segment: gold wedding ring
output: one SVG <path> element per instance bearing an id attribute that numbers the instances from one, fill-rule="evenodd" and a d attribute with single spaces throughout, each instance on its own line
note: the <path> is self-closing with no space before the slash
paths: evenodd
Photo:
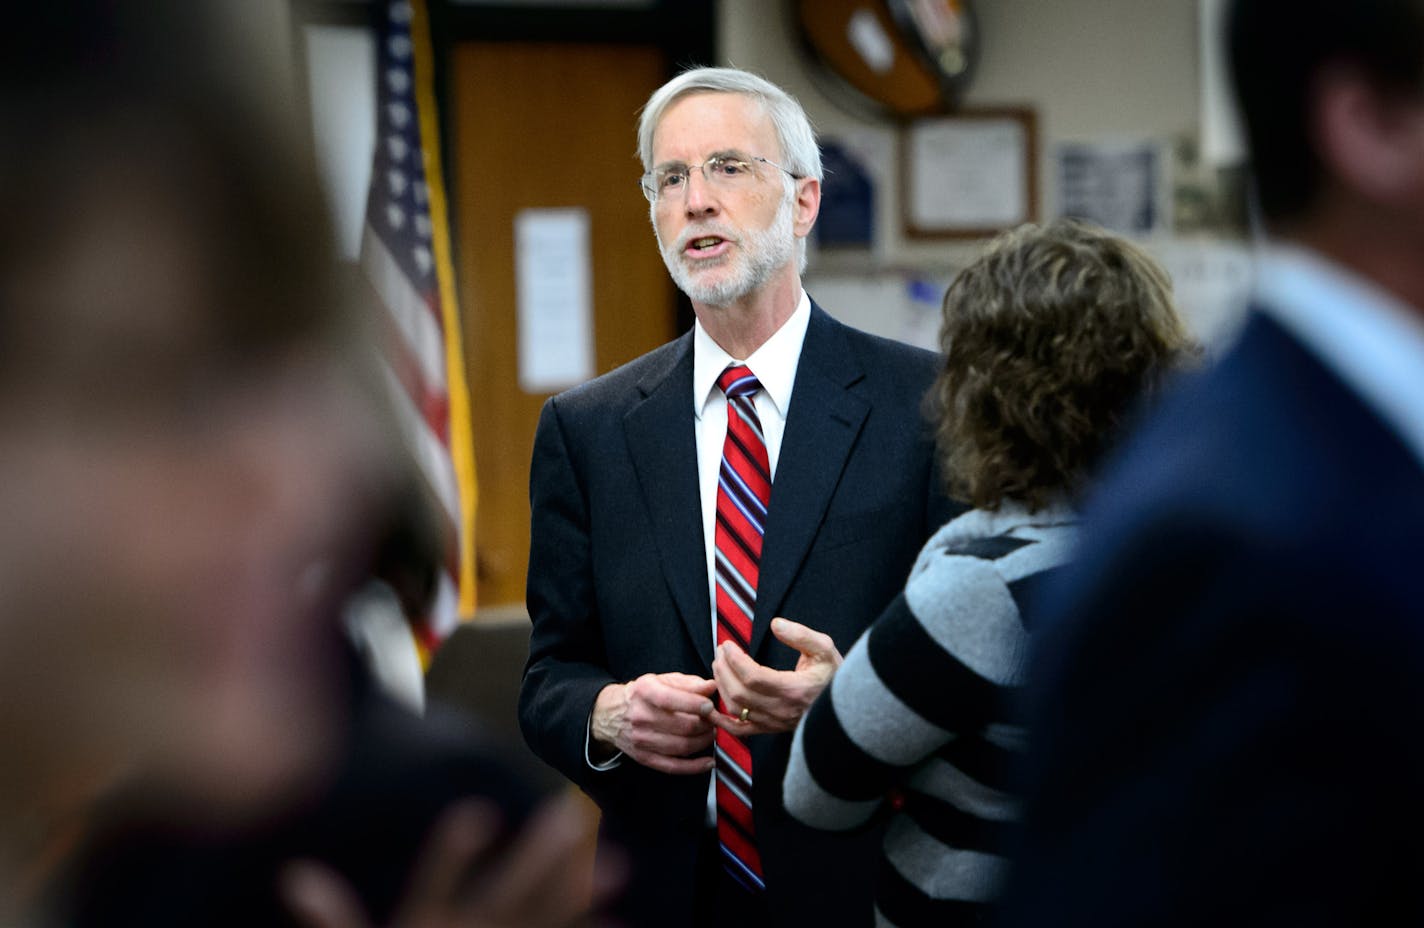
<path id="1" fill-rule="evenodd" d="M 749 721 L 750 709 L 746 707 L 743 707 L 740 712 L 739 719 L 743 724 Z"/>

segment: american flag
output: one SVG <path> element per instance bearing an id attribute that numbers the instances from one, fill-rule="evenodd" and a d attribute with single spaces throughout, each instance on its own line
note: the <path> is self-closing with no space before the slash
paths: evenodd
<path id="1" fill-rule="evenodd" d="M 426 658 L 458 622 L 474 614 L 474 520 L 476 492 L 468 394 L 450 248 L 433 85 L 432 60 L 425 4 L 420 0 L 385 3 L 378 32 L 376 141 L 360 261 L 386 310 L 386 367 L 405 437 L 440 506 L 447 544 L 444 567 L 439 576 L 434 609 L 415 630 Z"/>

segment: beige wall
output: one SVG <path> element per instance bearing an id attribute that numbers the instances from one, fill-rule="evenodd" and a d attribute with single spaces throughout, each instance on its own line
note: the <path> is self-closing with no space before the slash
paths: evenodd
<path id="1" fill-rule="evenodd" d="M 1055 142 L 1143 136 L 1169 141 L 1197 134 L 1199 121 L 1198 4 L 1213 0 L 978 0 L 983 55 L 966 103 L 977 106 L 1028 105 L 1037 112 L 1039 133 L 1038 170 L 1041 216 L 1053 215 L 1054 196 L 1049 169 Z M 934 338 L 938 308 L 910 295 L 905 281 L 918 278 L 939 286 L 978 251 L 981 243 L 913 242 L 901 233 L 895 129 L 888 122 L 841 108 L 819 87 L 795 30 L 791 0 L 719 0 L 718 40 L 723 62 L 756 70 L 796 94 L 823 136 L 835 136 L 883 155 L 888 167 L 879 180 L 876 247 L 867 254 L 813 255 L 807 283 L 827 307 L 863 328 L 924 343 Z M 1176 279 L 1180 301 L 1204 336 L 1231 316 L 1220 304 L 1239 297 L 1244 285 L 1241 245 L 1196 239 L 1150 243 Z M 289 0 L 218 0 L 236 24 L 233 34 L 245 34 L 262 46 L 266 62 L 260 71 L 288 94 L 293 84 Z M 363 173 L 368 160 L 361 156 L 357 164 Z"/>
<path id="2" fill-rule="evenodd" d="M 1168 138 L 1195 131 L 1198 117 L 1197 17 L 1195 0 L 982 0 L 977 5 L 982 41 L 979 69 L 965 102 L 969 105 L 1029 104 L 1038 116 L 1041 206 L 1051 207 L 1052 191 L 1046 171 L 1053 142 L 1111 135 L 1156 135 Z M 799 44 L 790 0 L 719 0 L 719 41 L 723 62 L 758 71 L 798 96 L 821 134 L 880 132 L 889 140 L 894 137 L 889 125 L 854 116 L 836 105 L 814 82 Z M 944 262 L 945 246 L 906 242 L 899 232 L 896 177 L 880 199 L 880 225 L 887 235 L 881 260 L 889 264 Z"/>
<path id="3" fill-rule="evenodd" d="M 1055 192 L 1048 172 L 1055 142 L 1150 137 L 1169 143 L 1199 133 L 1198 0 L 981 0 L 976 4 L 982 39 L 980 64 L 965 103 L 972 106 L 1027 105 L 1036 110 L 1039 136 L 1038 165 L 1040 217 L 1052 216 Z M 842 298 L 841 316 L 862 327 L 913 341 L 931 339 L 938 322 L 905 293 L 904 280 L 917 277 L 939 285 L 976 253 L 981 243 L 909 242 L 900 230 L 898 170 L 879 178 L 876 249 L 869 256 L 821 255 L 814 258 L 806 279 L 813 292 Z M 888 122 L 847 111 L 823 92 L 797 36 L 791 0 L 719 0 L 719 44 L 723 63 L 753 69 L 797 95 L 822 136 L 846 135 L 869 147 L 894 154 L 897 134 Z M 1233 308 L 1218 306 L 1224 301 L 1239 301 L 1246 282 L 1244 249 L 1238 244 L 1199 240 L 1150 243 L 1176 279 L 1180 302 L 1204 337 L 1230 321 Z"/>

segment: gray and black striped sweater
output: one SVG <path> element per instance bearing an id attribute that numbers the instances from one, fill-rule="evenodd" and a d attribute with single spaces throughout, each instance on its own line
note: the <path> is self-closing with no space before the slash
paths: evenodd
<path id="1" fill-rule="evenodd" d="M 1010 721 L 1010 701 L 1023 676 L 1029 638 L 1020 607 L 1029 589 L 1067 560 L 1074 537 L 1075 515 L 1064 505 L 1031 513 L 1011 502 L 996 512 L 972 509 L 943 526 L 922 549 L 904 590 L 851 649 L 829 687 L 812 706 L 796 732 L 784 786 L 786 808 L 804 823 L 832 831 L 862 826 L 886 800 L 893 804 L 876 885 L 877 924 L 899 926 L 973 924 L 983 918 L 998 889 L 1005 861 L 1000 852 L 1017 816 L 1017 803 L 1008 790 L 1011 762 L 1021 748 L 1022 730 Z"/>

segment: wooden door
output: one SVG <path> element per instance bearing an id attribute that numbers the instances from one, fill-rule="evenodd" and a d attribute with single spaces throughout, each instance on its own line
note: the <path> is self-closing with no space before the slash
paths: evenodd
<path id="1" fill-rule="evenodd" d="M 528 490 L 530 450 L 539 411 L 548 394 L 525 394 L 518 385 L 514 220 L 522 209 L 576 207 L 588 210 L 590 225 L 595 369 L 601 374 L 674 337 L 677 306 L 674 290 L 656 249 L 645 200 L 637 188 L 636 117 L 645 99 L 669 76 L 664 53 L 656 47 L 631 45 L 466 41 L 453 44 L 448 67 L 452 138 L 449 167 L 457 260 L 479 491 L 477 522 L 478 601 L 482 610 L 523 604 L 529 529 Z"/>

